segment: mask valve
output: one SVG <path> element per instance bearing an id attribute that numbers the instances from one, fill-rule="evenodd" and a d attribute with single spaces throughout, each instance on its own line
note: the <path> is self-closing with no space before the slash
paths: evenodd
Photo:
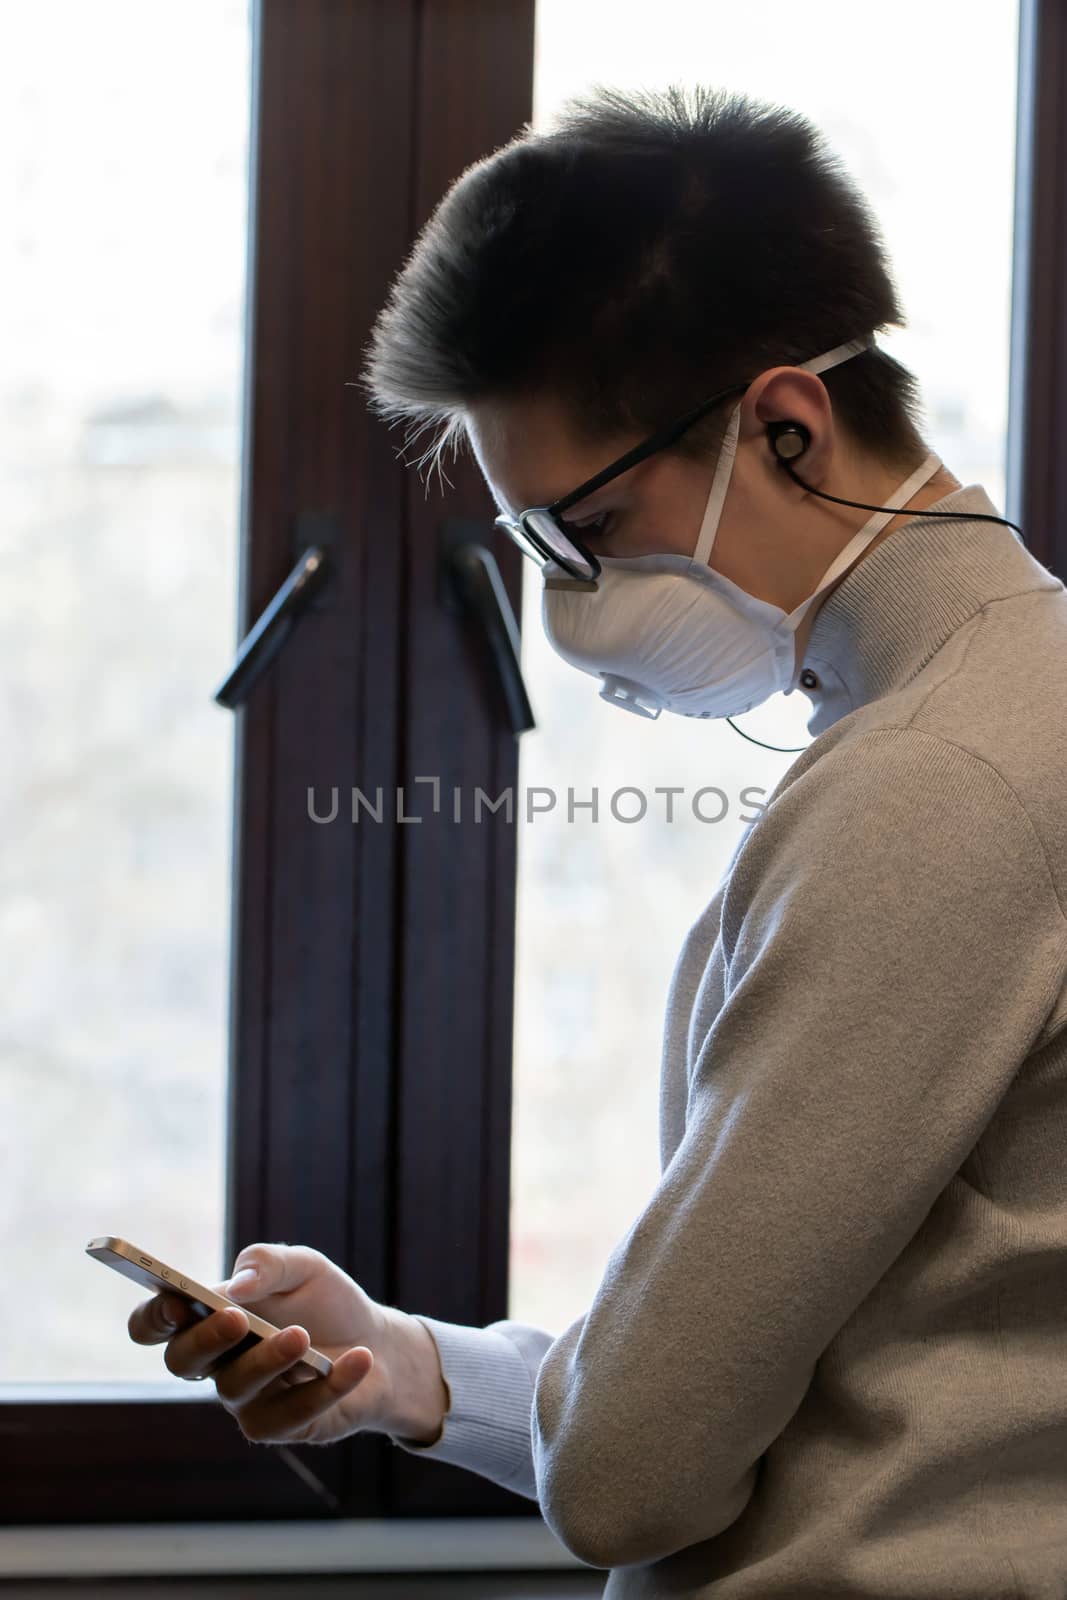
<path id="1" fill-rule="evenodd" d="M 629 679 L 608 673 L 601 673 L 604 681 L 600 691 L 600 697 L 613 704 L 646 718 L 655 719 L 661 714 L 662 702 L 658 696 Z"/>

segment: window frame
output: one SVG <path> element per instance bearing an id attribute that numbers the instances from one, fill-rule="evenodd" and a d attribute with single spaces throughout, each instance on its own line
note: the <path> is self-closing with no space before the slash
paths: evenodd
<path id="1" fill-rule="evenodd" d="M 1006 515 L 1021 526 L 1027 548 L 1062 581 L 1067 582 L 1067 459 L 1058 445 L 1067 416 L 1067 378 L 1057 357 L 1067 337 L 1067 207 L 1059 179 L 1067 134 L 1067 15 L 1058 0 L 1019 0 L 1015 182 L 1006 483 Z"/>

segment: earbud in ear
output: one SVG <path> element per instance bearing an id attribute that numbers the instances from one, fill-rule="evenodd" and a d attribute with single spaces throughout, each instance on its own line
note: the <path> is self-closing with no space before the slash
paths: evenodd
<path id="1" fill-rule="evenodd" d="M 769 423 L 766 430 L 773 450 L 779 460 L 788 461 L 796 459 L 807 449 L 811 442 L 810 432 L 804 425 L 790 421 Z"/>

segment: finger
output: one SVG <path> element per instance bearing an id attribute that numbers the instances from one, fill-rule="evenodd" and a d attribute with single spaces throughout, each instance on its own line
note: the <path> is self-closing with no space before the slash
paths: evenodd
<path id="1" fill-rule="evenodd" d="M 269 1296 L 285 1293 L 302 1286 L 311 1275 L 320 1268 L 325 1258 L 321 1252 L 309 1246 L 257 1243 L 242 1250 L 235 1259 L 234 1272 L 221 1289 L 230 1298 L 260 1301 Z"/>
<path id="2" fill-rule="evenodd" d="M 292 1325 L 261 1342 L 232 1365 L 216 1375 L 216 1389 L 221 1399 L 235 1406 L 242 1406 L 266 1391 L 268 1385 L 273 1385 L 274 1392 L 283 1391 L 288 1386 L 275 1382 L 300 1361 L 310 1345 L 310 1338 L 306 1329 L 298 1325 Z"/>
<path id="3" fill-rule="evenodd" d="M 190 1378 L 211 1376 L 211 1366 L 247 1336 L 249 1329 L 245 1312 L 235 1307 L 222 1311 L 214 1312 L 208 1317 L 181 1331 L 171 1338 L 164 1353 L 164 1364 L 176 1377 Z"/>
<path id="4" fill-rule="evenodd" d="M 373 1356 L 366 1346 L 357 1346 L 347 1351 L 334 1361 L 329 1375 L 295 1385 L 286 1394 L 276 1393 L 260 1395 L 241 1408 L 239 1419 L 242 1430 L 251 1441 L 269 1443 L 310 1440 L 314 1438 L 316 1420 L 362 1383 L 373 1367 Z"/>
<path id="5" fill-rule="evenodd" d="M 160 1293 L 137 1306 L 128 1318 L 128 1331 L 131 1339 L 138 1344 L 152 1345 L 167 1341 L 180 1329 L 188 1325 L 192 1318 L 192 1312 L 187 1302 L 174 1295 Z"/>

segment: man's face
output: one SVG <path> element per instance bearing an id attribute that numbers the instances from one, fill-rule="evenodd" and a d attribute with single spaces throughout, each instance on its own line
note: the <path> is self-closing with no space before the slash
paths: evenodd
<path id="1" fill-rule="evenodd" d="M 544 396 L 475 406 L 468 413 L 468 430 L 475 457 L 501 512 L 515 518 L 528 507 L 549 504 L 576 488 L 640 441 L 642 434 L 620 435 L 591 445 L 578 440 L 560 408 Z M 662 450 L 616 478 L 564 513 L 567 524 L 576 526 L 584 543 L 598 556 L 621 557 L 666 552 L 692 554 L 711 482 L 712 465 Z"/>
<path id="2" fill-rule="evenodd" d="M 769 450 L 765 426 L 772 420 L 794 420 L 805 425 L 812 440 L 803 457 L 804 477 L 815 486 L 833 485 L 832 493 L 878 505 L 900 483 L 899 471 L 853 457 L 835 428 L 828 394 L 818 376 L 794 366 L 769 369 L 753 381 L 741 402 L 737 448 L 708 565 L 751 594 L 790 612 L 807 598 L 863 517 L 853 508 L 816 499 L 796 487 Z M 467 408 L 468 431 L 475 457 L 501 511 L 513 518 L 529 507 L 551 503 L 603 469 L 641 439 L 636 433 L 587 444 L 575 432 L 563 407 L 544 395 L 489 401 Z M 667 448 L 645 459 L 565 512 L 565 520 L 578 526 L 582 540 L 596 556 L 625 557 L 668 552 L 691 557 L 696 545 L 712 484 L 716 459 L 698 460 Z M 933 502 L 957 481 L 941 474 L 911 501 L 912 510 Z M 871 550 L 906 519 L 894 517 L 870 545 Z M 800 626 L 798 647 L 814 619 L 814 609 Z"/>
<path id="3" fill-rule="evenodd" d="M 840 496 L 878 506 L 899 486 L 901 471 L 857 454 L 835 429 L 829 398 L 819 376 L 794 366 L 769 369 L 750 384 L 741 402 L 737 448 L 708 564 L 750 594 L 780 607 L 788 614 L 810 597 L 844 545 L 863 521 L 862 509 L 820 500 L 797 487 L 768 449 L 767 423 L 791 419 L 804 425 L 811 439 L 803 459 L 805 481 Z M 501 512 L 513 519 L 530 507 L 549 504 L 578 487 L 639 442 L 639 436 L 622 435 L 590 445 L 575 434 L 563 408 L 546 397 L 525 397 L 468 407 L 466 425 L 475 457 Z M 582 541 L 597 557 L 630 557 L 655 553 L 694 554 L 717 462 L 698 460 L 668 449 L 650 456 L 567 510 L 564 518 L 578 527 Z M 912 515 L 960 484 L 945 468 L 908 502 L 908 511 L 890 519 L 858 559 L 870 553 Z M 802 617 L 795 645 L 801 661 L 818 609 L 837 583 Z"/>
<path id="4" fill-rule="evenodd" d="M 810 593 L 810 580 L 825 570 L 840 544 L 833 544 L 834 519 L 824 518 L 809 547 L 789 520 L 797 511 L 797 494 L 768 453 L 762 419 L 757 414 L 757 396 L 766 379 L 751 387 L 742 409 L 741 436 L 709 564 L 753 595 L 790 609 Z M 587 444 L 576 435 L 562 406 L 545 396 L 525 396 L 468 407 L 468 432 L 475 457 L 501 512 L 514 518 L 529 507 L 553 503 L 611 463 L 644 437 L 636 433 Z M 712 484 L 715 459 L 700 460 L 667 448 L 645 459 L 568 510 L 565 516 L 594 555 L 619 558 L 666 552 L 691 556 L 696 546 Z M 783 416 L 795 416 L 820 429 L 820 441 L 832 439 L 832 428 L 821 430 L 819 401 L 829 414 L 823 386 L 807 372 L 799 375 L 802 394 L 795 394 L 797 369 L 777 369 L 781 379 Z"/>

